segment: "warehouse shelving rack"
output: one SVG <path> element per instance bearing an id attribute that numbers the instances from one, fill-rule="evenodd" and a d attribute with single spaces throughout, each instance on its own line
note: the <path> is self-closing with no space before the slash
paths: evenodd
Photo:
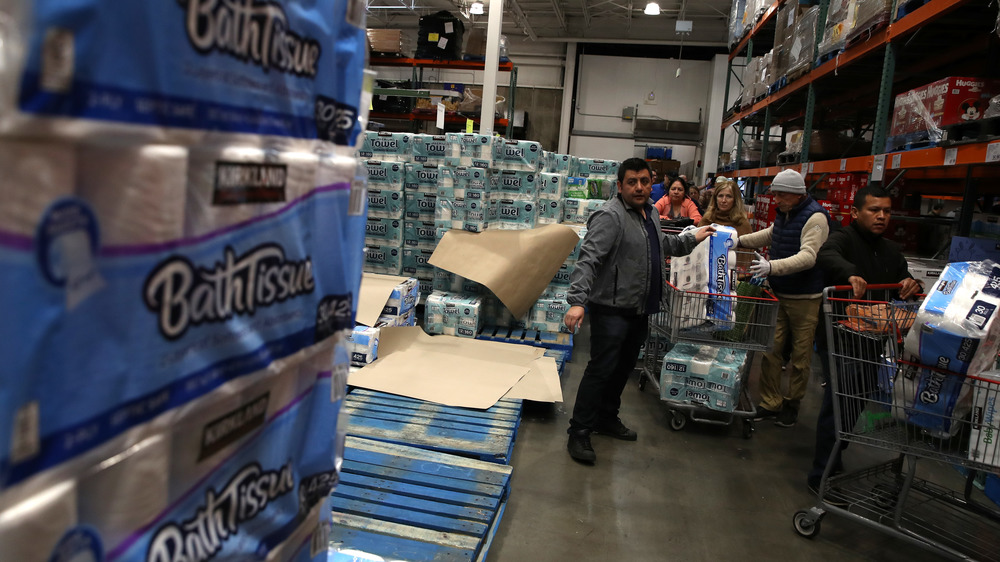
<path id="1" fill-rule="evenodd" d="M 983 191 L 977 180 L 1000 177 L 995 163 L 1000 161 L 1000 141 L 973 142 L 949 147 L 938 146 L 901 152 L 884 153 L 895 94 L 949 75 L 991 76 L 988 60 L 995 60 L 999 40 L 993 30 L 998 10 L 989 0 L 931 0 L 870 35 L 745 109 L 732 111 L 722 122 L 723 132 L 731 126 L 737 129 L 737 154 L 742 154 L 742 143 L 747 136 L 762 140 L 762 155 L 767 153 L 769 142 L 776 137 L 770 130 L 781 126 L 781 138 L 790 126 L 803 129 L 803 150 L 798 164 L 739 168 L 722 172 L 726 176 L 746 178 L 750 186 L 748 194 L 761 192 L 765 179 L 788 167 L 805 173 L 815 184 L 822 174 L 841 172 L 863 172 L 871 174 L 871 180 L 889 183 L 905 174 L 908 179 L 939 180 L 940 189 L 963 195 L 963 206 L 957 234 L 969 235 L 975 200 Z M 837 125 L 837 130 L 852 129 L 858 139 L 869 132 L 873 141 L 870 154 L 815 161 L 809 159 L 810 134 L 818 122 Z M 724 105 L 729 109 L 729 87 L 739 62 L 764 53 L 773 45 L 774 15 L 785 1 L 779 0 L 770 5 L 760 20 L 731 52 Z M 821 1 L 814 52 L 822 36 L 829 0 Z"/>
<path id="2" fill-rule="evenodd" d="M 430 68 L 450 70 L 485 70 L 485 63 L 481 61 L 424 59 L 399 57 L 371 57 L 368 64 L 372 67 L 412 68 L 412 89 L 375 89 L 373 94 L 407 97 L 431 97 L 431 91 L 423 89 L 424 81 L 424 69 Z M 499 118 L 494 121 L 496 127 L 503 127 L 507 138 L 512 138 L 517 77 L 517 68 L 510 60 L 498 63 L 498 71 L 510 72 L 509 92 L 506 118 Z M 419 121 L 435 121 L 436 115 L 431 112 L 390 113 L 374 111 L 370 113 L 370 119 L 386 119 L 408 121 L 415 125 Z M 445 115 L 445 123 L 462 124 L 469 118 L 478 125 L 480 121 L 480 116 L 467 116 L 463 114 Z"/>

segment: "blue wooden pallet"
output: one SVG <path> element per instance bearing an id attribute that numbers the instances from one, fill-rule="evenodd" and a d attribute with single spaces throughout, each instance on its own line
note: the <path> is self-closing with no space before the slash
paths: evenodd
<path id="1" fill-rule="evenodd" d="M 418 448 L 348 436 L 339 481 L 332 495 L 333 519 L 330 542 L 333 560 L 350 559 L 351 554 L 364 553 L 378 556 L 385 560 L 450 560 L 483 561 L 505 509 L 511 471 L 511 467 Z"/>
<path id="2" fill-rule="evenodd" d="M 897 8 L 896 20 L 897 20 L 911 13 L 929 2 L 931 0 L 912 0 L 905 2 L 900 2 Z"/>
<path id="3" fill-rule="evenodd" d="M 529 345 L 568 352 L 565 360 L 570 361 L 572 356 L 573 344 L 573 334 L 557 332 L 547 332 L 496 326 L 487 326 L 482 329 L 476 338 L 507 343 Z"/>
<path id="4" fill-rule="evenodd" d="M 347 426 L 347 434 L 372 439 L 462 455 L 486 461 L 504 463 L 509 461 L 520 420 L 522 404 L 520 400 L 503 399 L 487 410 L 455 407 L 364 389 L 355 389 L 346 397 L 343 407 L 350 416 Z"/>
<path id="5" fill-rule="evenodd" d="M 787 76 L 782 76 L 768 87 L 768 95 L 772 95 L 777 92 L 783 88 L 788 85 L 788 80 Z"/>
<path id="6" fill-rule="evenodd" d="M 817 68 L 827 62 L 837 57 L 842 51 L 841 49 L 838 49 L 819 56 L 813 66 Z"/>
<path id="7" fill-rule="evenodd" d="M 886 141 L 886 152 L 905 151 L 913 150 L 938 146 L 939 142 L 929 139 L 929 133 L 926 131 L 919 131 L 914 133 L 910 133 L 888 137 Z"/>

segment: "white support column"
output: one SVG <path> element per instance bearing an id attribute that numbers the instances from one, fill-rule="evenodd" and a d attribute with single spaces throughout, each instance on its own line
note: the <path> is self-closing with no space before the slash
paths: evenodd
<path id="1" fill-rule="evenodd" d="M 503 19 L 503 0 L 490 0 L 489 7 L 485 62 L 482 107 L 480 118 L 480 134 L 493 135 L 499 57 L 499 41 Z"/>
<path id="2" fill-rule="evenodd" d="M 566 54 L 564 66 L 563 89 L 562 105 L 560 121 L 559 142 L 558 152 L 562 154 L 569 153 L 570 125 L 573 109 L 574 78 L 575 76 L 577 42 L 567 42 L 566 49 Z"/>

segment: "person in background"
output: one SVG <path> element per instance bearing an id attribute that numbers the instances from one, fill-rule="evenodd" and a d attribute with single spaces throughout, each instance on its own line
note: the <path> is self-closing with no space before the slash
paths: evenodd
<path id="1" fill-rule="evenodd" d="M 660 230 L 659 218 L 649 200 L 651 177 L 649 164 L 641 158 L 631 158 L 621 163 L 618 174 L 618 194 L 590 216 L 567 298 L 570 308 L 564 316 L 564 324 L 575 333 L 584 319 L 586 305 L 590 315 L 591 337 L 591 356 L 580 383 L 569 428 L 568 451 L 573 460 L 591 464 L 597 459 L 590 438 L 591 433 L 605 434 L 618 439 L 632 441 L 637 440 L 637 433 L 624 425 L 619 417 L 621 394 L 637 360 L 639 349 L 646 339 L 649 315 L 658 312 L 666 278 L 665 260 L 667 256 L 685 255 L 715 230 L 711 226 L 677 235 L 666 235 Z"/>
<path id="2" fill-rule="evenodd" d="M 656 171 L 652 169 L 652 183 L 650 198 L 650 202 L 655 204 L 657 202 L 664 196 L 665 192 L 663 183 L 661 182 L 658 183 L 658 176 Z"/>
<path id="3" fill-rule="evenodd" d="M 803 177 L 795 170 L 784 170 L 776 175 L 770 187 L 779 211 L 772 227 L 739 238 L 738 245 L 747 248 L 770 247 L 770 261 L 760 257 L 752 262 L 750 272 L 759 277 L 767 276 L 772 290 L 779 301 L 773 349 L 763 356 L 760 379 L 761 400 L 757 408 L 755 420 L 777 418 L 775 424 L 781 427 L 792 427 L 796 424 L 800 400 L 804 397 L 810 373 L 814 335 L 818 322 L 824 282 L 822 272 L 816 265 L 816 256 L 829 234 L 829 214 L 807 193 Z M 792 354 L 788 372 L 788 393 L 782 393 L 782 351 L 789 337 L 792 341 Z"/>
<path id="4" fill-rule="evenodd" d="M 688 196 L 692 203 L 693 201 L 699 212 L 699 214 L 703 215 L 705 211 L 705 207 L 701 204 L 702 196 L 702 192 L 700 188 L 692 183 L 688 182 Z"/>
<path id="5" fill-rule="evenodd" d="M 666 195 L 654 204 L 661 220 L 673 220 L 683 218 L 690 218 L 696 225 L 701 219 L 701 214 L 696 205 L 688 196 L 686 182 L 678 176 L 667 176 L 664 185 L 668 187 Z"/>
<path id="6" fill-rule="evenodd" d="M 827 285 L 851 285 L 855 299 L 864 297 L 868 284 L 900 284 L 899 297 L 905 300 L 917 294 L 921 289 L 918 282 L 911 277 L 906 260 L 894 243 L 883 238 L 891 216 L 891 198 L 883 188 L 869 185 L 857 191 L 851 211 L 853 220 L 850 225 L 831 234 L 819 251 L 817 262 L 824 274 Z M 832 387 L 826 385 L 816 428 L 815 454 L 806 484 L 813 493 L 818 493 L 825 467 L 831 461 L 833 474 L 841 469 L 840 450 L 833 456 L 836 439 L 836 428 Z M 843 372 L 838 371 L 841 393 L 850 388 L 853 395 L 860 395 L 877 387 L 877 373 L 861 368 Z M 857 398 L 852 399 L 840 395 L 842 426 L 846 431 L 852 428 L 865 407 L 865 401 Z M 825 376 L 829 380 L 830 366 L 825 331 L 816 337 Z M 883 342 L 874 339 L 872 349 L 867 351 L 873 356 L 860 364 L 873 364 L 884 347 Z M 844 503 L 835 494 L 828 494 L 826 500 L 832 504 Z M 852 350 L 863 355 L 866 350 Z"/>

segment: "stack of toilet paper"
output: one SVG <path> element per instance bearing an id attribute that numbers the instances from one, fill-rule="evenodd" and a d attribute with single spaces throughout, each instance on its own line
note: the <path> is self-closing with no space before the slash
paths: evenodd
<path id="1" fill-rule="evenodd" d="M 459 156 L 447 159 L 447 163 L 452 166 L 474 167 L 488 169 L 493 167 L 494 144 L 499 144 L 500 140 L 495 140 L 494 136 L 468 133 L 446 133 L 448 141 L 459 146 Z"/>
<path id="2" fill-rule="evenodd" d="M 456 157 L 460 156 L 460 148 L 458 143 L 444 135 L 414 134 L 412 140 L 412 161 L 418 163 L 445 164 Z"/>
<path id="3" fill-rule="evenodd" d="M 698 346 L 682 343 L 677 345 L 664 355 L 660 378 L 661 400 L 700 405 L 713 410 L 729 413 L 733 412 L 738 404 L 741 385 L 741 376 L 747 357 L 747 351 L 709 346 Z"/>
<path id="4" fill-rule="evenodd" d="M 1000 323 L 997 319 L 997 309 L 1000 305 L 1000 266 L 991 261 L 951 263 L 947 266 L 920 306 L 914 323 L 904 340 L 903 361 L 923 366 L 903 365 L 893 385 L 893 413 L 895 417 L 918 426 L 935 436 L 950 437 L 956 433 L 971 406 L 972 388 L 965 376 L 976 375 L 993 367 L 1000 344 Z"/>
<path id="5" fill-rule="evenodd" d="M 565 191 L 566 176 L 558 173 L 544 173 L 539 173 L 538 210 L 538 224 L 552 224 L 561 223 L 563 216 L 563 199 Z"/>
<path id="6" fill-rule="evenodd" d="M 365 240 L 366 172 L 356 154 L 369 107 L 361 95 L 366 50 L 364 27 L 343 2 L 195 3 L 17 0 L 0 5 L 0 340 L 0 560 L 248 560 L 325 561 L 331 520 L 330 491 L 338 479 L 345 429 L 339 417 L 351 357 L 344 343 L 352 330 Z"/>
<path id="7" fill-rule="evenodd" d="M 389 315 L 381 314 L 374 325 L 379 328 L 409 326 L 416 326 L 416 308 L 412 308 L 399 314 Z"/>
<path id="8" fill-rule="evenodd" d="M 382 315 L 386 315 L 390 316 L 403 314 L 414 308 L 419 297 L 419 284 L 417 278 L 409 278 L 393 289 L 382 311 Z"/>
<path id="9" fill-rule="evenodd" d="M 678 328 L 709 328 L 716 331 L 732 329 L 735 320 L 736 260 L 735 249 L 739 238 L 734 228 L 715 224 L 716 229 L 715 233 L 697 245 L 689 255 L 671 258 L 670 281 L 675 289 L 686 292 L 678 301 L 681 306 L 672 312 L 678 320 Z"/>
<path id="10" fill-rule="evenodd" d="M 482 326 L 482 299 L 478 296 L 474 296 L 434 291 L 428 296 L 425 303 L 425 315 L 424 330 L 430 334 L 441 334 L 472 338 L 476 336 Z"/>
<path id="11" fill-rule="evenodd" d="M 362 144 L 358 151 L 358 155 L 364 159 L 373 159 L 385 161 L 406 162 L 410 161 L 412 150 L 412 133 L 404 133 L 365 131 Z"/>
<path id="12" fill-rule="evenodd" d="M 348 337 L 347 344 L 351 359 L 351 365 L 357 367 L 362 367 L 374 361 L 378 356 L 378 348 L 381 328 L 358 325 L 354 329 L 351 335 Z"/>

